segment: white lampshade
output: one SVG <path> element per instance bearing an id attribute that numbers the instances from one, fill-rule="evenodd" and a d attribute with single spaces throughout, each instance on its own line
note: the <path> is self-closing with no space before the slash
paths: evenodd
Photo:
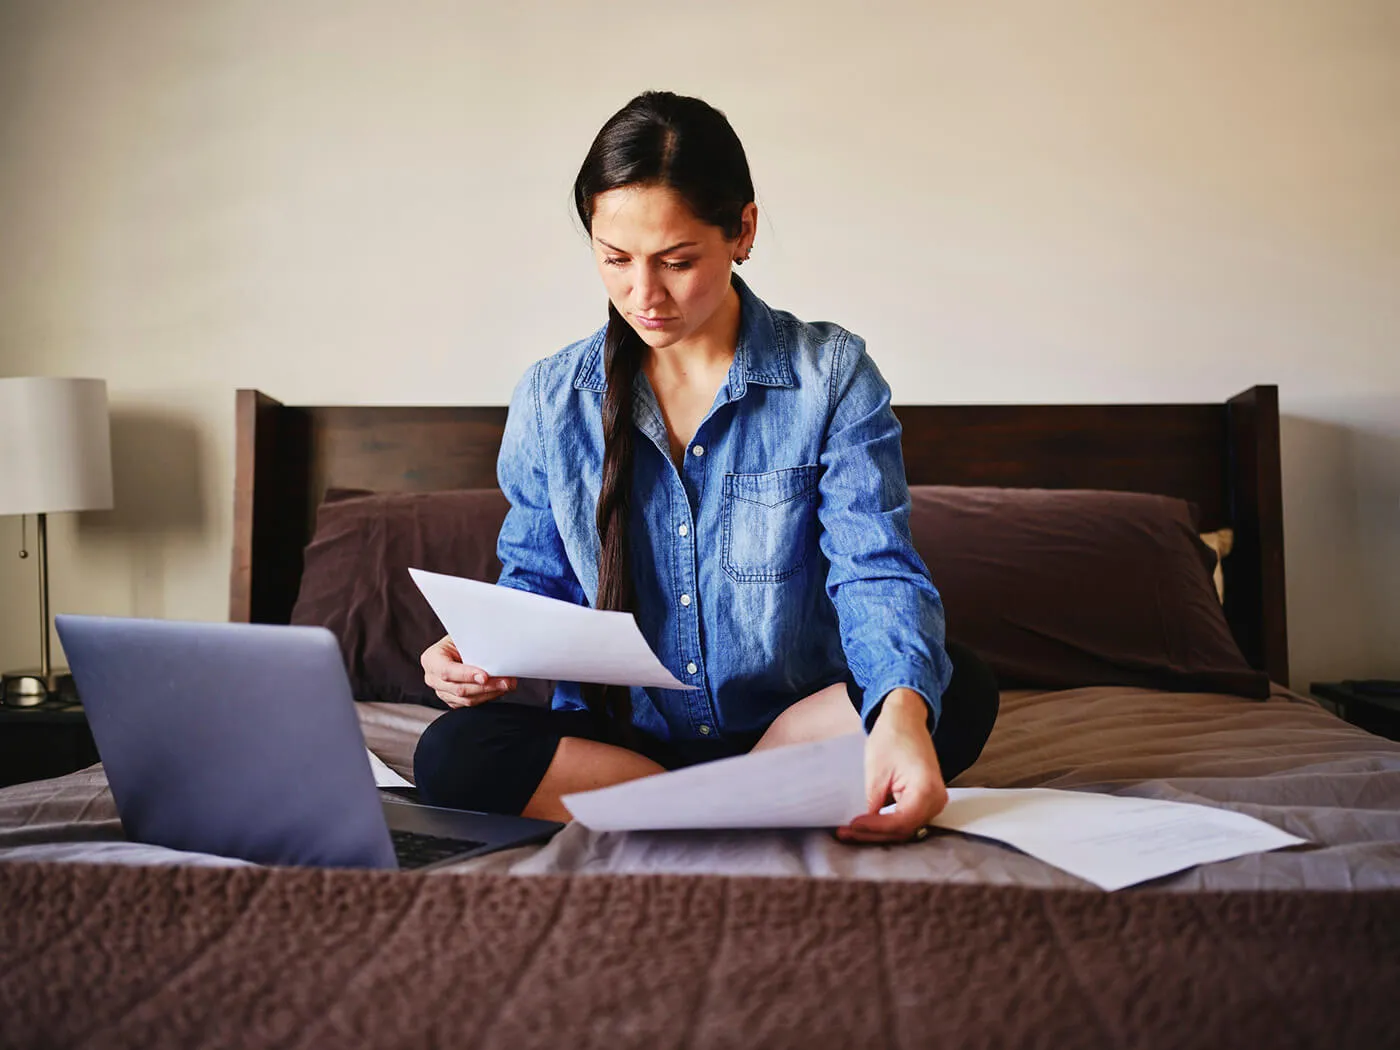
<path id="1" fill-rule="evenodd" d="M 0 516 L 106 509 L 113 507 L 109 420 L 105 380 L 97 379 L 28 377 L 0 379 Z"/>

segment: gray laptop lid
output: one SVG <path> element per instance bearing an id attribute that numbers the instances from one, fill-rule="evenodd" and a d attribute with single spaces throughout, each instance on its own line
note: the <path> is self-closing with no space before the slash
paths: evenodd
<path id="1" fill-rule="evenodd" d="M 178 849 L 237 856 L 262 863 L 393 868 L 397 866 L 337 643 L 326 628 L 167 621 L 58 615 L 56 624 L 128 838 Z"/>

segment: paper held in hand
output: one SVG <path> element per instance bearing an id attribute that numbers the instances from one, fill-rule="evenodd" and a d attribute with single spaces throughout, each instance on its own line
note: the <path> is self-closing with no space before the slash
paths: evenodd
<path id="1" fill-rule="evenodd" d="M 1000 841 L 1110 891 L 1200 864 L 1298 844 L 1305 841 L 1241 813 L 1200 805 L 1062 790 L 953 788 L 948 806 L 933 822 L 935 826 Z M 579 822 L 596 830 L 626 830 L 836 827 L 865 811 L 863 764 L 865 736 L 855 734 L 818 742 L 768 750 L 702 764 L 598 790 L 568 795 L 562 801 Z M 911 849 L 937 849 L 936 838 Z"/>
<path id="2" fill-rule="evenodd" d="M 465 664 L 480 667 L 492 676 L 679 689 L 695 689 L 675 678 L 655 656 L 629 613 L 598 610 L 512 588 L 410 568 L 410 575 L 447 630 Z"/>
<path id="3" fill-rule="evenodd" d="M 864 735 L 854 734 L 808 744 L 769 749 L 695 765 L 598 790 L 567 795 L 562 800 L 576 820 L 595 830 L 636 830 L 836 827 L 866 810 L 863 782 Z"/>

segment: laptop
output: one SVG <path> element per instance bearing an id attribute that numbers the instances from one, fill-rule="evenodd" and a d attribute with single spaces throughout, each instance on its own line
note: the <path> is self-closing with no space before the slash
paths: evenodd
<path id="1" fill-rule="evenodd" d="M 57 615 L 56 624 L 126 835 L 134 841 L 276 865 L 375 868 L 427 868 L 550 838 L 561 823 L 435 807 L 377 790 L 338 643 L 326 628 Z"/>

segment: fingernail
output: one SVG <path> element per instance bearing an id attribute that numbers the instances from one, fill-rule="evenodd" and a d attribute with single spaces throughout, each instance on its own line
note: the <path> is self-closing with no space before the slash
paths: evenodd
<path id="1" fill-rule="evenodd" d="M 479 684 L 484 684 L 486 681 L 486 675 L 479 673 L 475 677 L 475 682 Z"/>

